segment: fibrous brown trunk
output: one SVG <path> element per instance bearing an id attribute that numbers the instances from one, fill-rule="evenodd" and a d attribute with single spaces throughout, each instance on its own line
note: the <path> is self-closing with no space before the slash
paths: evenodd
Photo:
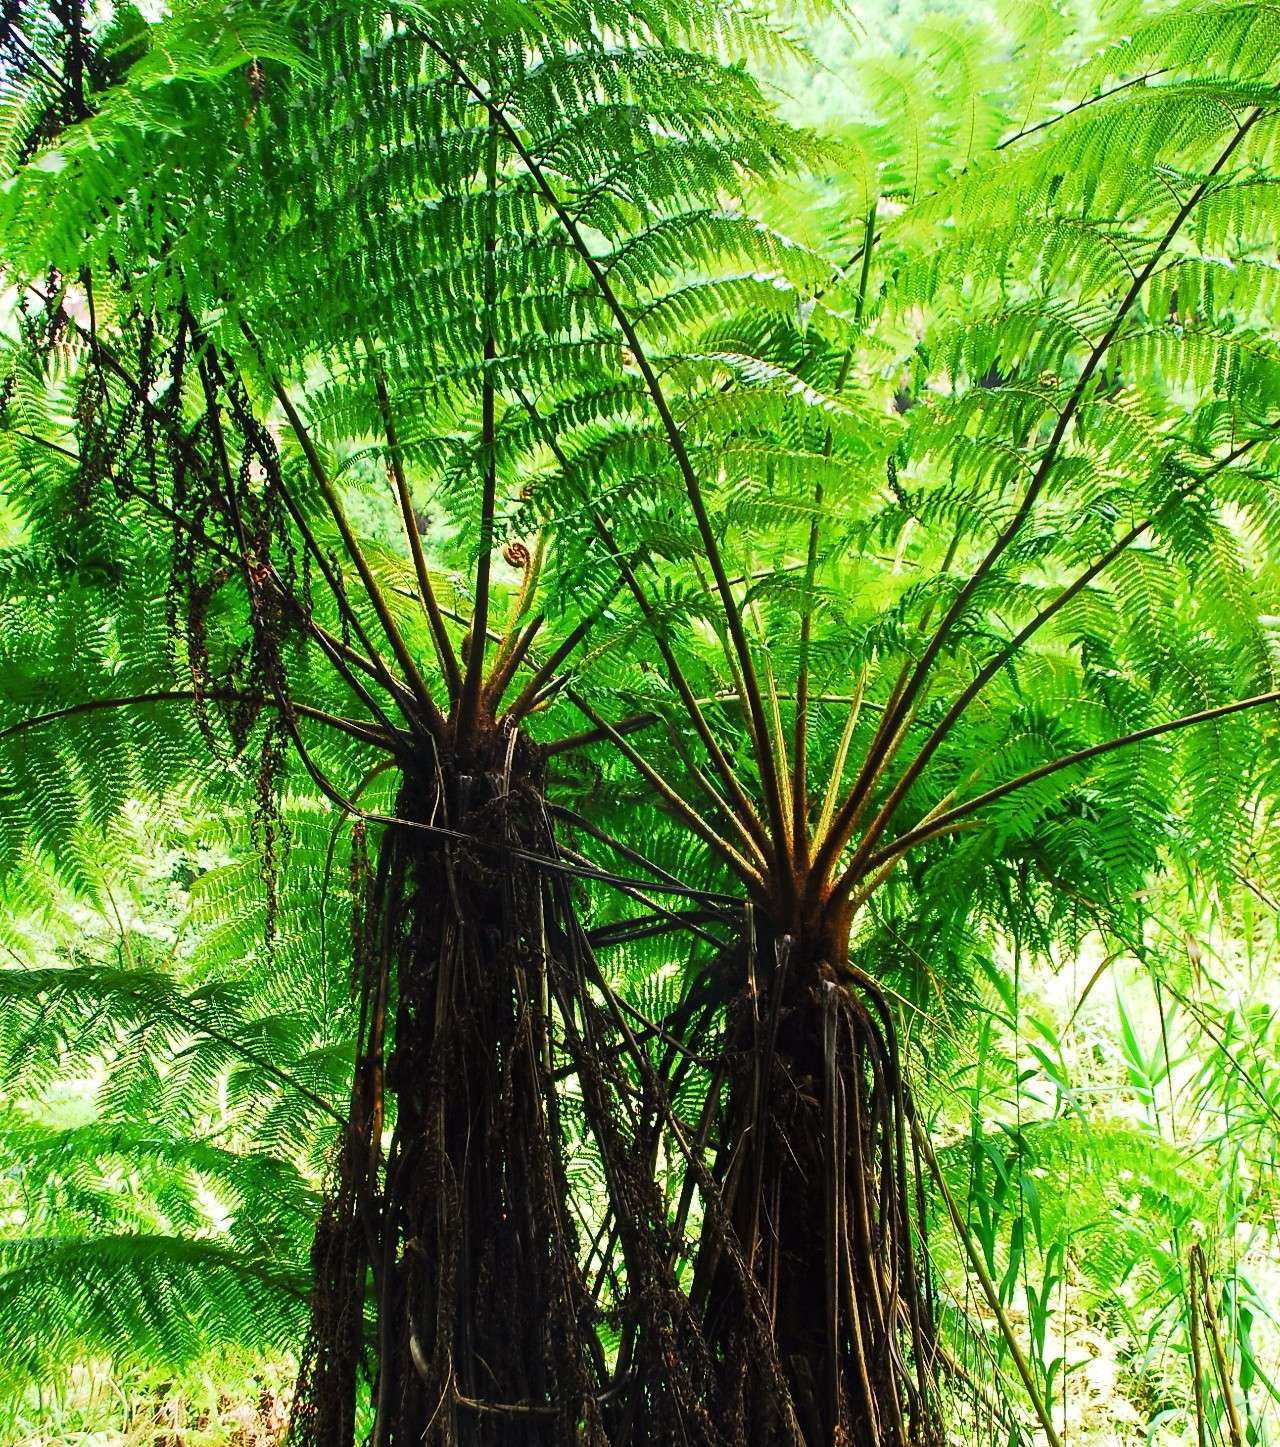
<path id="1" fill-rule="evenodd" d="M 363 1433 L 356 1406 L 367 1383 L 370 1442 L 384 1444 L 555 1447 L 615 1443 L 717 1444 L 723 1440 L 706 1407 L 714 1393 L 714 1369 L 673 1274 L 660 1196 L 653 1185 L 653 1113 L 638 1102 L 645 1091 L 575 911 L 571 880 L 546 863 L 555 857 L 536 748 L 504 731 L 493 731 L 468 754 L 445 759 L 404 784 L 396 810 L 403 819 L 452 831 L 447 839 L 403 825 L 386 826 L 356 944 L 362 1016 L 350 1125 L 313 1247 L 313 1314 L 291 1433 L 299 1447 L 347 1447 Z M 572 1198 L 563 1112 L 567 1079 L 603 1174 L 604 1218 L 625 1269 L 616 1307 L 627 1348 L 617 1364 L 606 1363 L 578 1222 L 603 1203 Z M 394 1120 L 383 1161 L 384 1112 Z"/>
<path id="2" fill-rule="evenodd" d="M 753 1445 L 800 1444 L 804 1447 L 897 1447 L 933 1441 L 937 1434 L 931 1390 L 932 1323 L 918 1235 L 920 1215 L 896 1032 L 884 998 L 874 983 L 847 965 L 847 940 L 841 931 L 825 930 L 810 938 L 769 937 L 748 954 L 748 982 L 730 1022 L 726 1057 L 735 1063 L 728 1080 L 721 1147 L 714 1169 L 737 1241 L 766 1300 L 775 1348 L 790 1392 L 790 1412 L 743 1336 L 742 1284 L 715 1241 L 704 1238 L 693 1289 L 708 1340 L 719 1356 L 725 1419 L 735 1423 L 734 1440 Z"/>
<path id="3" fill-rule="evenodd" d="M 552 1000 L 542 875 L 506 852 L 506 845 L 543 854 L 548 844 L 536 753 L 524 739 L 495 733 L 403 784 L 396 810 L 402 819 L 467 835 L 468 844 L 402 825 L 386 827 L 358 943 L 363 1020 L 349 1135 L 317 1242 L 312 1355 L 294 1435 L 324 1447 L 351 1443 L 359 1376 L 368 1377 L 373 1443 L 549 1444 L 599 1441 L 597 1397 L 606 1379 L 569 1204 L 551 1040 Z M 385 1112 L 393 1117 L 385 1162 L 381 1159 Z"/>
<path id="4" fill-rule="evenodd" d="M 551 1055 L 551 1000 L 541 877 L 494 847 L 509 843 L 543 852 L 541 799 L 525 756 L 518 771 L 512 755 L 505 764 L 455 769 L 449 815 L 479 847 L 413 849 L 406 860 L 404 919 L 397 950 L 398 1001 L 386 1082 L 398 1105 L 384 1192 L 376 1417 L 378 1442 L 554 1443 L 598 1438 L 594 1399 L 604 1375 L 570 1211 Z M 412 818 L 430 814 L 435 791 L 416 799 L 410 786 L 402 799 Z"/>

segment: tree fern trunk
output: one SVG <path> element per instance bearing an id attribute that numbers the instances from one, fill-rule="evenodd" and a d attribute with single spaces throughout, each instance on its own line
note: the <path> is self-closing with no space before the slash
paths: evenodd
<path id="1" fill-rule="evenodd" d="M 368 1383 L 373 1444 L 553 1447 L 621 1443 L 716 1447 L 725 1440 L 714 1420 L 715 1372 L 671 1265 L 664 1206 L 653 1180 L 653 1144 L 615 1026 L 598 990 L 599 974 L 566 877 L 509 851 L 553 855 L 537 749 L 508 731 L 489 729 L 471 749 L 404 783 L 396 813 L 466 835 L 466 844 L 402 826 L 387 826 L 356 945 L 363 1017 L 348 1137 L 315 1241 L 312 1325 L 294 1413 L 293 1440 L 308 1447 L 347 1447 L 359 1437 L 357 1400 Z M 616 1308 L 629 1336 L 629 1349 L 612 1368 L 605 1359 L 575 1223 L 601 1211 L 618 1243 L 625 1288 Z M 571 1077 L 581 1122 L 598 1153 L 605 1179 L 592 1198 L 571 1199 L 562 1092 Z M 393 1121 L 385 1164 L 380 1159 L 383 1112 Z"/>
<path id="2" fill-rule="evenodd" d="M 366 1272 L 371 1301 L 373 1440 L 377 1443 L 554 1443 L 598 1440 L 593 1424 L 603 1368 L 571 1218 L 550 1044 L 551 995 L 542 875 L 494 847 L 506 843 L 543 853 L 547 846 L 536 755 L 525 741 L 491 733 L 484 746 L 405 782 L 398 809 L 405 819 L 446 825 L 477 840 L 473 848 L 393 825 L 385 835 L 363 940 L 364 1036 L 354 1095 L 351 1132 L 331 1210 L 346 1211 L 349 1246 L 327 1273 L 317 1260 L 311 1365 L 296 1418 L 296 1436 L 326 1446 L 350 1441 L 358 1364 L 350 1359 Z M 394 1121 L 385 1168 L 378 1169 L 384 1055 L 386 1100 Z M 384 1008 L 392 1020 L 384 1048 L 379 1017 Z"/>
<path id="3" fill-rule="evenodd" d="M 743 1285 L 714 1240 L 704 1236 L 695 1274 L 694 1298 L 703 1308 L 704 1330 L 721 1363 L 722 1410 L 737 1442 L 802 1444 L 806 1447 L 899 1447 L 938 1439 L 930 1388 L 932 1336 L 930 1305 L 920 1269 L 905 1112 L 908 1108 L 893 1023 L 873 982 L 856 983 L 846 963 L 847 941 L 840 932 L 824 932 L 811 939 L 770 938 L 749 967 L 751 978 L 730 1027 L 729 1058 L 736 1062 L 730 1076 L 721 1149 L 714 1168 L 735 1235 L 766 1302 L 775 1350 L 790 1392 L 795 1419 L 789 1421 L 775 1384 L 746 1339 Z"/>

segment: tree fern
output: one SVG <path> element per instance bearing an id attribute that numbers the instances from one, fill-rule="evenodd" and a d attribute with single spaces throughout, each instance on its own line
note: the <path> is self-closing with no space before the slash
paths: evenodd
<path id="1" fill-rule="evenodd" d="M 18 296 L 2 467 L 21 523 L 5 572 L 15 580 L 14 707 L 0 731 L 11 862 L 40 853 L 90 895 L 86 840 L 137 799 L 193 790 L 228 817 L 248 809 L 267 890 L 240 861 L 201 890 L 214 912 L 182 984 L 133 964 L 14 974 L 15 1021 L 91 1017 L 108 1111 L 174 1114 L 228 1082 L 270 1154 L 321 1128 L 335 1154 L 312 1254 L 312 1313 L 295 1426 L 301 1441 L 346 1442 L 367 1408 L 376 1440 L 624 1439 L 905 1443 L 942 1432 L 912 1106 L 892 999 L 958 1019 L 971 1010 L 983 929 L 1073 942 L 1098 919 L 1131 929 L 1143 884 L 1171 856 L 1225 881 L 1272 786 L 1274 369 L 1267 264 L 1276 38 L 1266 7 L 1202 6 L 1160 13 L 1047 90 L 1044 68 L 1072 45 L 1050 18 L 1027 15 L 999 43 L 1039 51 L 1033 75 L 992 95 L 981 31 L 931 22 L 924 72 L 877 62 L 845 174 L 840 149 L 784 125 L 736 53 L 776 66 L 795 49 L 767 19 L 683 6 L 180 8 L 145 29 L 145 51 L 118 83 L 83 89 L 79 21 L 40 40 L 64 106 L 0 201 L 4 262 Z M 351 932 L 332 928 L 333 875 L 350 857 Z M 792 228 L 798 193 L 824 202 Z"/>

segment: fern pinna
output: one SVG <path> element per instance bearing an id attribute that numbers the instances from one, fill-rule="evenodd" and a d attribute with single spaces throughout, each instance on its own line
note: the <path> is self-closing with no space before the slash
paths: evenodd
<path id="1" fill-rule="evenodd" d="M 902 77 L 881 74 L 880 109 L 827 143 L 783 126 L 736 54 L 779 64 L 793 42 L 769 19 L 708 5 L 294 7 L 190 4 L 116 42 L 141 54 L 86 88 L 81 21 L 12 26 L 18 143 L 0 225 L 18 301 L 3 442 L 23 536 L 10 552 L 21 634 L 5 791 L 13 848 L 35 839 L 74 871 L 80 820 L 107 821 L 148 785 L 149 737 L 175 780 L 210 757 L 252 802 L 272 937 L 288 904 L 293 794 L 323 805 L 350 842 L 351 1083 L 311 1254 L 311 1322 L 292 1429 L 300 1441 L 903 1442 L 939 1439 L 944 1423 L 924 1229 L 929 1151 L 906 1084 L 900 1006 L 931 1012 L 940 976 L 963 994 L 964 930 L 985 923 L 1070 935 L 1083 918 L 1123 920 L 1164 850 L 1228 869 L 1243 812 L 1272 798 L 1275 648 L 1259 583 L 1275 517 L 1276 400 L 1267 255 L 1277 26 L 1263 5 L 1173 8 L 1083 62 L 1057 98 L 962 85 L 945 63 L 974 53 L 962 29 L 935 35 L 939 70 L 898 127 Z M 1053 1419 L 1031 1374 L 1021 1384 L 1051 1439 Z"/>

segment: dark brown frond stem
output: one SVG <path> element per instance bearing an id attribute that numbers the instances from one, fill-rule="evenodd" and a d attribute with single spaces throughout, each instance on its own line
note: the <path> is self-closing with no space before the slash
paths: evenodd
<path id="1" fill-rule="evenodd" d="M 355 567 L 407 683 L 424 715 L 429 729 L 438 739 L 443 737 L 445 722 L 392 615 L 371 568 L 360 547 L 310 433 L 279 378 L 272 373 L 270 380 L 272 388 L 300 445 L 312 476 L 324 499 L 347 553 Z"/>
<path id="2" fill-rule="evenodd" d="M 272 584 L 291 611 L 317 640 L 338 671 L 386 727 L 391 728 L 389 719 L 368 693 L 362 689 L 346 666 L 347 661 L 359 667 L 394 699 L 411 728 L 418 726 L 417 701 L 412 691 L 396 678 L 374 645 L 357 612 L 349 600 L 334 563 L 321 547 L 303 511 L 286 484 L 281 470 L 277 468 L 276 491 L 308 551 L 319 569 L 341 615 L 367 652 L 365 656 L 329 635 L 297 600 L 292 598 L 270 559 L 264 559 Z M 226 395 L 237 421 L 247 436 L 254 424 L 235 392 L 227 390 Z M 205 350 L 209 366 L 217 366 L 212 351 Z M 199 338 L 195 326 L 191 323 L 193 337 Z"/>
<path id="3" fill-rule="evenodd" d="M 852 920 L 889 878 L 908 851 L 903 849 L 887 851 L 883 859 L 878 861 L 876 867 L 862 872 L 852 862 L 829 896 L 826 907 L 843 919 Z M 945 811 L 954 795 L 954 790 L 935 805 L 919 822 L 919 828 L 930 824 Z M 976 820 L 954 826 L 959 829 L 975 827 Z M 847 893 L 842 889 L 846 879 L 852 882 Z"/>
<path id="4" fill-rule="evenodd" d="M 486 208 L 484 226 L 483 352 L 481 446 L 484 473 L 481 504 L 479 550 L 476 566 L 474 617 L 454 734 L 462 735 L 474 727 L 479 717 L 489 612 L 491 573 L 496 504 L 496 437 L 494 372 L 497 352 L 494 334 L 494 309 L 496 298 L 496 241 L 495 208 L 498 125 L 496 107 L 486 105 L 488 130 L 485 157 Z"/>
<path id="5" fill-rule="evenodd" d="M 211 352 L 207 350 L 200 361 L 199 369 L 208 407 L 208 418 L 226 491 L 226 500 L 236 534 L 241 572 L 255 631 L 261 623 L 261 602 L 259 588 L 254 576 L 248 539 L 235 486 L 231 478 L 229 458 L 223 433 Z M 329 793 L 327 777 L 315 762 L 299 731 L 296 712 L 286 691 L 279 664 L 265 667 L 265 680 L 273 695 L 286 731 L 304 768 L 318 786 Z"/>
<path id="6" fill-rule="evenodd" d="M 956 594 L 914 667 L 893 709 L 886 713 L 877 743 L 873 745 L 819 855 L 822 866 L 829 870 L 848 835 L 849 822 L 862 807 L 876 777 L 880 774 L 888 741 L 898 735 L 949 635 L 977 591 L 1028 520 L 1054 466 L 1066 434 L 1093 377 L 1150 276 L 1192 212 L 1264 111 L 1256 107 L 1237 125 L 1230 140 L 1178 210 L 1140 271 L 1136 274 L 1099 339 L 1090 352 L 1068 396 L 1031 479 L 1013 515 Z"/>
<path id="7" fill-rule="evenodd" d="M 576 625 L 542 665 L 537 668 L 530 680 L 507 712 L 507 716 L 514 724 L 525 716 L 542 690 L 552 679 L 557 671 L 584 639 L 612 600 L 616 587 L 600 606 Z M 515 670 L 514 665 L 507 672 L 503 685 L 504 690 Z M 494 700 L 496 704 L 501 695 L 500 691 Z"/>
<path id="8" fill-rule="evenodd" d="M 229 454 L 222 422 L 215 365 L 210 350 L 206 348 L 198 363 L 198 370 L 206 402 L 206 416 L 212 437 L 217 465 L 221 474 L 226 506 L 232 519 L 236 537 L 239 564 L 255 634 L 262 622 L 261 603 L 261 585 L 254 577 L 256 559 L 250 547 L 231 471 Z M 267 668 L 267 682 L 275 694 L 282 710 L 287 712 L 289 703 L 276 668 Z M 199 339 L 193 328 L 193 336 Z"/>
<path id="9" fill-rule="evenodd" d="M 536 158 L 529 150 L 503 108 L 476 83 L 453 55 L 424 31 L 418 30 L 419 36 L 491 116 L 525 166 L 569 238 L 624 337 L 649 392 L 681 474 L 706 557 L 711 568 L 744 680 L 756 734 L 763 745 L 769 735 L 763 700 L 752 657 L 698 480 L 678 425 L 636 329 L 619 300 L 607 275 Z M 781 790 L 772 749 L 759 747 L 757 761 L 767 804 L 780 889 L 789 913 L 795 894 L 794 881 L 784 847 L 786 827 Z"/>
<path id="10" fill-rule="evenodd" d="M 624 736 L 648 728 L 661 721 L 660 715 L 652 712 L 645 712 L 631 716 L 607 728 L 594 728 L 553 741 L 543 746 L 545 754 L 549 757 L 577 750 L 612 738 L 614 734 Z"/>
<path id="11" fill-rule="evenodd" d="M 6 24 L 5 44 L 21 51 L 44 75 L 63 99 L 74 104 L 77 98 L 66 81 L 18 32 L 15 24 Z"/>
<path id="12" fill-rule="evenodd" d="M 17 427 L 6 429 L 12 435 L 45 448 L 79 465 L 82 460 L 77 453 L 47 438 L 42 437 L 36 434 Z"/>
<path id="13" fill-rule="evenodd" d="M 370 651 L 366 654 L 326 630 L 298 600 L 288 593 L 275 567 L 271 566 L 271 582 L 300 625 L 315 639 L 336 670 L 385 727 L 397 733 L 384 710 L 353 674 L 352 667 L 358 669 L 393 699 L 411 729 L 416 725 L 415 700 L 411 690 L 397 678 L 374 647 L 358 615 L 346 595 L 332 560 L 321 548 L 304 514 L 280 478 L 278 488 L 279 496 L 317 566 L 353 635 Z"/>
<path id="14" fill-rule="evenodd" d="M 331 633 L 313 618 L 305 615 L 295 601 L 287 600 L 298 611 L 299 621 L 314 637 L 342 677 L 352 686 L 384 725 L 397 734 L 403 731 L 394 729 L 382 708 L 354 676 L 351 669 L 358 669 L 374 683 L 393 697 L 411 724 L 414 699 L 409 689 L 386 669 L 380 656 L 370 658 Z"/>
<path id="15" fill-rule="evenodd" d="M 475 848 L 490 850 L 534 865 L 553 874 L 604 883 L 636 898 L 636 891 L 652 906 L 646 895 L 661 893 L 683 896 L 711 906 L 741 908 L 741 899 L 734 895 L 667 882 L 633 878 L 596 867 L 585 861 L 572 861 L 503 842 L 493 841 L 465 832 L 439 825 L 361 808 L 322 772 L 298 736 L 295 723 L 286 716 L 285 723 L 307 771 L 322 793 L 345 813 L 368 823 L 396 827 Z"/>
<path id="16" fill-rule="evenodd" d="M 742 820 L 706 774 L 698 765 L 673 721 L 664 714 L 661 720 L 672 745 L 691 777 L 741 844 L 747 856 L 763 870 L 767 867 L 767 858 L 745 827 Z"/>
<path id="17" fill-rule="evenodd" d="M 615 882 L 615 886 L 625 895 L 645 905 L 659 917 L 665 918 L 673 926 L 682 922 L 684 928 L 718 947 L 722 947 L 723 942 L 699 925 L 686 920 L 681 921 L 678 915 L 653 899 L 646 893 L 643 884 Z M 560 856 L 581 868 L 594 869 L 591 861 L 586 857 L 557 843 L 557 851 Z"/>
<path id="18" fill-rule="evenodd" d="M 376 391 L 387 440 L 392 477 L 417 579 L 419 597 L 427 617 L 440 666 L 445 679 L 450 701 L 456 701 L 461 688 L 461 677 L 456 656 L 437 602 L 426 561 L 419 527 L 404 470 L 402 449 L 399 444 L 384 378 L 380 366 L 375 377 Z"/>
<path id="19" fill-rule="evenodd" d="M 595 528 L 620 573 L 648 626 L 650 635 L 659 651 L 668 674 L 711 761 L 741 817 L 742 822 L 762 852 L 770 852 L 768 835 L 757 811 L 710 726 L 702 707 L 672 649 L 663 624 L 640 585 L 634 567 L 622 554 L 607 525 L 598 515 L 592 515 Z"/>
<path id="20" fill-rule="evenodd" d="M 543 614 L 537 614 L 509 645 L 504 646 L 495 662 L 493 674 L 482 690 L 482 697 L 486 708 L 496 710 L 515 673 L 527 657 L 534 641 L 545 620 Z"/>
<path id="21" fill-rule="evenodd" d="M 473 620 L 453 607 L 441 605 L 442 617 L 464 630 L 469 630 Z M 421 601 L 416 589 L 397 584 L 391 584 L 391 591 L 398 596 L 416 602 Z M 487 640 L 491 643 L 498 644 L 503 640 L 495 628 L 489 627 L 486 631 Z"/>
<path id="22" fill-rule="evenodd" d="M 191 440 L 155 402 L 109 347 L 105 345 L 95 331 L 90 332 L 75 324 L 76 333 L 88 344 L 96 361 L 120 380 L 152 422 L 161 427 L 188 466 L 201 477 L 208 477 L 207 460 L 196 451 Z M 173 523 L 196 535 L 202 544 L 239 568 L 240 562 L 234 552 L 208 536 L 159 499 L 139 490 L 121 475 L 116 484 Z M 298 512 L 282 484 L 280 494 L 324 574 L 340 610 L 346 610 L 354 631 L 370 646 L 359 621 L 346 602 L 343 590 L 335 585 L 327 559 L 311 539 Z M 334 654 L 333 648 L 326 648 L 332 662 L 353 691 L 386 728 L 389 738 L 399 735 L 385 713 Z M 284 602 L 306 628 L 322 634 L 300 602 L 289 593 L 273 564 L 271 570 L 272 582 Z M 403 692 L 390 674 L 363 661 L 367 672 L 403 704 Z M 55 450 L 79 462 L 78 455 L 49 442 Z"/>
<path id="23" fill-rule="evenodd" d="M 1167 73 L 1166 68 L 1162 67 L 1134 77 L 1098 94 L 1088 97 L 1063 111 L 1024 128 L 1004 139 L 995 146 L 996 151 L 1002 150 L 1029 136 L 1054 125 L 1081 111 L 1135 86 L 1143 85 L 1150 80 Z"/>
<path id="24" fill-rule="evenodd" d="M 1062 770 L 1164 734 L 1280 702 L 1280 691 L 1272 691 L 1163 722 L 1057 758 L 996 786 L 912 829 L 869 857 L 863 866 L 867 872 L 888 859 L 944 833 L 1001 798 Z M 846 891 L 854 882 L 847 873 L 841 880 L 837 892 Z"/>
<path id="25" fill-rule="evenodd" d="M 194 447 L 192 440 L 151 398 L 136 377 L 132 375 L 111 349 L 103 342 L 95 329 L 87 330 L 74 320 L 71 325 L 80 339 L 88 345 L 91 355 L 99 368 L 109 371 L 128 388 L 132 398 L 150 420 L 163 430 L 187 466 L 203 478 L 210 477 L 207 462 Z M 35 293 L 48 303 L 50 299 L 38 291 Z"/>
<path id="26" fill-rule="evenodd" d="M 549 804 L 548 809 L 550 815 L 585 833 L 629 862 L 649 871 L 658 879 L 669 884 L 685 887 L 683 882 L 632 846 L 596 825 L 579 813 L 565 806 Z"/>
<path id="27" fill-rule="evenodd" d="M 405 690 L 382 663 L 326 556 L 281 477 L 276 477 L 278 492 L 306 547 L 316 561 L 338 608 L 375 661 L 362 660 L 367 672 L 396 699 L 410 724 L 414 723 L 413 714 L 405 709 Z M 134 392 L 141 404 L 168 433 L 188 464 L 202 475 L 207 476 L 205 461 L 193 448 L 189 438 L 171 423 L 171 419 L 153 405 L 140 385 L 94 335 L 91 340 L 96 350 L 112 369 Z M 282 599 L 303 625 L 319 637 L 322 633 L 303 606 L 289 594 L 270 559 L 265 559 L 273 585 Z M 334 657 L 333 647 L 325 649 L 342 675 L 376 716 L 391 730 L 391 725 L 385 714 Z M 227 398 L 240 425 L 248 433 L 248 418 L 234 392 L 227 392 Z M 217 360 L 205 342 L 205 361 L 211 367 L 217 368 Z M 194 340 L 201 340 L 192 318 L 183 316 Z M 185 522 L 171 510 L 163 509 L 176 523 L 185 526 Z M 156 499 L 143 498 L 153 506 L 162 507 Z M 243 561 L 228 553 L 230 559 L 239 566 Z M 360 656 L 348 649 L 346 654 L 354 660 Z"/>
<path id="28" fill-rule="evenodd" d="M 387 688 L 386 681 L 370 660 L 326 632 L 288 589 L 276 569 L 271 565 L 270 580 L 282 603 L 300 626 L 314 637 L 340 677 L 383 727 L 387 739 L 403 739 L 402 731 L 397 728 L 377 701 L 352 673 L 347 660 L 364 670 L 380 687 Z M 240 566 L 236 554 L 159 499 L 143 492 L 122 477 L 117 479 L 117 486 L 157 512 L 168 521 L 192 534 L 201 546 L 235 566 Z"/>
<path id="29" fill-rule="evenodd" d="M 193 689 L 163 690 L 88 700 L 24 718 L 0 731 L 0 742 L 29 730 L 61 720 L 104 710 L 195 700 L 196 694 Z M 394 752 L 395 744 L 384 733 L 360 723 L 295 701 L 291 706 L 298 715 L 326 725 L 373 746 Z M 253 696 L 240 690 L 213 687 L 201 696 L 219 701 L 239 702 L 250 700 Z"/>
<path id="30" fill-rule="evenodd" d="M 708 917 L 705 911 L 695 909 L 670 911 L 661 915 L 651 914 L 596 927 L 588 931 L 588 936 L 594 948 L 603 949 L 678 933 L 691 924 L 697 928 L 700 922 Z M 698 929 L 700 937 L 713 939 L 709 931 Z"/>
<path id="31" fill-rule="evenodd" d="M 957 697 L 926 739 L 870 824 L 857 852 L 865 859 L 891 822 L 894 814 L 939 747 L 969 706 L 996 676 L 1017 654 L 1024 644 L 1106 569 L 1154 526 L 1159 515 L 1153 514 L 1134 525 L 1025 624 L 979 671 Z M 1177 491 L 1171 501 L 1182 501 L 1254 447 L 1260 439 L 1250 438 Z M 861 861 L 856 855 L 850 867 L 857 870 Z M 1279 421 L 1271 425 L 1273 429 L 1280 428 Z"/>
<path id="32" fill-rule="evenodd" d="M 724 658 L 733 691 L 725 693 L 726 700 L 737 703 L 752 755 L 757 755 L 763 747 L 769 749 L 776 766 L 783 747 L 779 733 L 780 748 L 775 751 L 771 735 L 766 734 L 762 739 L 756 728 L 756 721 L 752 712 L 745 683 L 738 665 L 736 652 L 726 629 L 717 625 L 718 620 L 713 622 L 713 627 Z M 702 593 L 710 598 L 713 589 L 705 577 L 698 558 L 694 555 L 689 562 Z M 783 816 L 790 824 L 790 800 L 783 798 Z M 756 630 L 763 648 L 764 632 L 756 616 Z M 786 845 L 788 854 L 790 853 L 789 830 Z M 745 600 L 739 614 L 746 613 Z M 776 686 L 770 692 L 776 697 Z"/>
<path id="33" fill-rule="evenodd" d="M 765 892 L 764 880 L 748 861 L 701 816 L 696 809 L 665 781 L 661 776 L 626 740 L 615 728 L 606 721 L 580 696 L 570 689 L 568 696 L 575 706 L 628 760 L 646 780 L 658 796 L 676 816 L 724 860 L 755 897 L 763 899 Z"/>
<path id="34" fill-rule="evenodd" d="M 231 480 L 229 462 L 222 430 L 210 355 L 207 351 L 199 368 L 209 407 L 209 419 L 227 492 L 227 500 L 238 542 L 241 572 L 255 626 L 259 620 L 260 604 L 259 592 L 251 568 L 248 540 L 235 488 Z M 305 770 L 325 795 L 345 809 L 354 812 L 357 807 L 344 797 L 315 761 L 298 728 L 297 717 L 277 667 L 268 667 L 266 671 L 266 681 L 273 695 L 286 731 Z"/>

